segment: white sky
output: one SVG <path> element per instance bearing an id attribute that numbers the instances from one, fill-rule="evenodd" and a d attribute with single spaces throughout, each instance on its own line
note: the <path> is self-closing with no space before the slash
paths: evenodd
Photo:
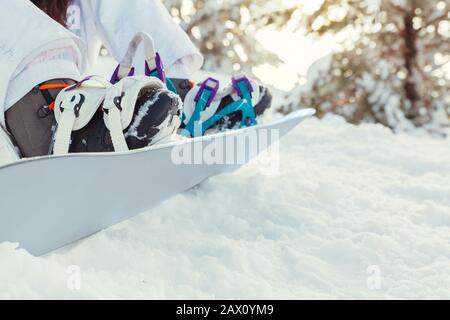
<path id="1" fill-rule="evenodd" d="M 314 41 L 311 37 L 307 37 L 299 31 L 293 31 L 288 29 L 284 31 L 279 31 L 267 29 L 259 32 L 258 38 L 268 50 L 272 51 L 277 54 L 285 62 L 278 67 L 274 67 L 267 64 L 258 67 L 254 69 L 255 74 L 268 83 L 279 89 L 288 91 L 298 84 L 299 75 L 305 76 L 309 67 L 316 61 L 321 58 L 330 54 L 335 46 L 335 42 L 332 37 L 325 38 L 319 41 Z M 286 3 L 302 3 L 304 11 L 314 11 L 324 0 L 285 0 Z"/>
<path id="2" fill-rule="evenodd" d="M 335 43 L 331 37 L 325 38 L 319 41 L 313 39 L 304 35 L 300 32 L 267 30 L 259 32 L 257 36 L 266 48 L 278 54 L 285 63 L 278 67 L 274 67 L 267 64 L 255 68 L 254 73 L 265 82 L 274 86 L 279 89 L 288 91 L 298 84 L 298 76 L 305 76 L 309 67 L 316 61 L 321 58 L 330 54 L 335 47 Z"/>

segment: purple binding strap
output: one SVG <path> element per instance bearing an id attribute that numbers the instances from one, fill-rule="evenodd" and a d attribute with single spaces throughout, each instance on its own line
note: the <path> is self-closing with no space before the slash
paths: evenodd
<path id="1" fill-rule="evenodd" d="M 209 106 L 212 102 L 216 96 L 218 92 L 220 86 L 220 82 L 214 78 L 210 77 L 204 81 L 194 100 L 195 100 L 196 104 L 200 99 L 202 95 L 204 90 L 208 90 L 212 91 L 212 93 L 209 98 L 207 102 L 207 106 Z"/>
<path id="2" fill-rule="evenodd" d="M 110 82 L 113 84 L 114 84 L 121 80 L 119 77 L 119 73 L 121 65 L 119 64 L 116 68 L 111 78 Z M 132 67 L 129 72 L 128 76 L 134 76 L 135 72 L 135 68 L 133 67 Z"/>
<path id="3" fill-rule="evenodd" d="M 155 58 L 155 60 L 156 68 L 152 70 L 150 68 L 147 61 L 145 61 L 145 73 L 148 77 L 149 76 L 156 70 L 158 74 L 158 76 L 163 83 L 166 83 L 166 77 L 164 68 L 161 57 L 160 57 L 159 53 L 156 53 Z"/>
<path id="4" fill-rule="evenodd" d="M 88 76 L 86 77 L 80 81 L 73 85 L 67 88 L 66 91 L 71 91 L 81 87 L 81 85 L 87 81 L 88 81 L 94 76 Z"/>

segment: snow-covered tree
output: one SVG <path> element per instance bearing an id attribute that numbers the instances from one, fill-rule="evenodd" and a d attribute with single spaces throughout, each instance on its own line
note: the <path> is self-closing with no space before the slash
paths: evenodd
<path id="1" fill-rule="evenodd" d="M 320 113 L 334 112 L 342 115 L 352 122 L 375 121 L 399 130 L 407 130 L 419 126 L 424 126 L 431 130 L 449 124 L 450 107 L 450 0 L 325 0 L 310 14 L 306 14 L 301 21 L 308 32 L 320 36 L 331 32 L 341 39 L 341 50 L 329 57 L 321 60 L 310 71 L 308 85 L 300 90 L 293 98 L 289 108 L 295 108 L 300 104 L 317 107 Z"/>
<path id="2" fill-rule="evenodd" d="M 282 27 L 294 17 L 299 6 L 295 1 L 289 5 L 285 0 L 163 0 L 163 2 L 177 21 L 190 36 L 205 57 L 205 68 L 210 70 L 241 71 L 251 74 L 254 66 L 263 63 L 276 64 L 280 62 L 278 57 L 264 48 L 255 37 L 257 31 L 267 26 Z"/>

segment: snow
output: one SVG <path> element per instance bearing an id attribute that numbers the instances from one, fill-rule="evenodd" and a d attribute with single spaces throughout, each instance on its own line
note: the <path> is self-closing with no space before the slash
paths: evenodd
<path id="1" fill-rule="evenodd" d="M 268 176 L 256 166 L 249 166 L 236 173 L 215 177 L 195 189 L 170 199 L 157 208 L 44 257 L 36 258 L 12 244 L 0 244 L 0 298 L 60 298 L 64 299 L 81 298 L 174 298 L 189 299 L 212 298 L 278 298 L 356 298 L 360 299 L 379 298 L 450 298 L 450 140 L 420 135 L 394 134 L 382 126 L 369 124 L 353 126 L 336 116 L 329 116 L 321 120 L 309 119 L 281 143 L 279 172 Z"/>

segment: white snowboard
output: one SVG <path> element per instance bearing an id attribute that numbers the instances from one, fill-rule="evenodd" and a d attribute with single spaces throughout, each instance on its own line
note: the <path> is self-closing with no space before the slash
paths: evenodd
<path id="1" fill-rule="evenodd" d="M 293 113 L 276 122 L 204 137 L 166 144 L 126 153 L 106 154 L 77 154 L 60 157 L 45 157 L 22 161 L 0 168 L 0 242 L 15 242 L 35 256 L 44 254 L 90 235 L 145 211 L 159 204 L 165 199 L 194 187 L 211 176 L 235 170 L 243 163 L 225 164 L 207 164 L 204 158 L 201 164 L 180 164 L 181 156 L 189 155 L 186 150 L 209 150 L 220 145 L 220 141 L 233 141 L 245 137 L 259 137 L 247 140 L 246 152 L 257 144 L 264 146 L 266 142 L 262 137 L 271 144 L 289 132 L 303 120 L 313 115 L 315 110 L 308 109 Z M 232 146 L 224 142 L 223 149 L 225 156 L 243 151 L 237 151 L 239 143 Z M 273 137 L 270 132 L 276 133 Z"/>

